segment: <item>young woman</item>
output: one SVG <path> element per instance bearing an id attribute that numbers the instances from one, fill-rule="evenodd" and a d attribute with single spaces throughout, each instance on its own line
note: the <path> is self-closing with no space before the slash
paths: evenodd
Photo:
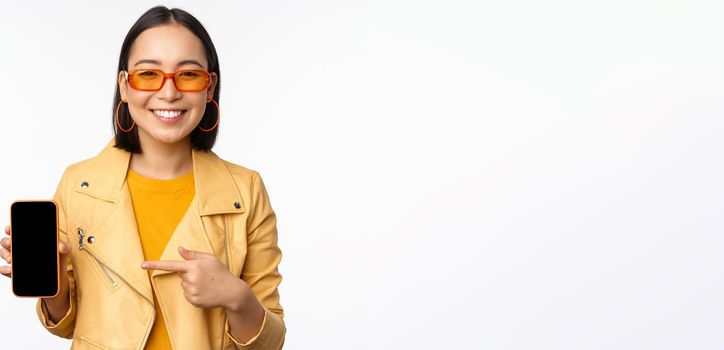
<path id="1" fill-rule="evenodd" d="M 219 128 L 219 104 L 220 76 L 217 55 L 208 33 L 194 17 L 183 10 L 154 7 L 141 16 L 128 33 L 122 45 L 119 61 L 113 119 L 115 136 L 97 156 L 68 166 L 53 197 L 59 208 L 61 268 L 61 292 L 55 298 L 39 299 L 36 309 L 42 323 L 52 334 L 73 339 L 72 349 L 277 349 L 282 347 L 286 331 L 277 288 L 281 280 L 277 267 L 282 256 L 277 243 L 276 218 L 262 180 L 257 172 L 221 159 L 211 151 Z M 10 264 L 11 238 L 7 235 L 1 242 L 0 256 Z M 0 274 L 10 277 L 10 265 L 0 266 Z"/>

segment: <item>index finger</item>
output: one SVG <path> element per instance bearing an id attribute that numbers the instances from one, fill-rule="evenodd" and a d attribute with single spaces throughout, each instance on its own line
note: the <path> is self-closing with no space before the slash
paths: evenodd
<path id="1" fill-rule="evenodd" d="M 142 268 L 147 270 L 151 269 L 152 270 L 161 270 L 168 271 L 183 272 L 187 271 L 187 263 L 183 261 L 164 261 L 147 261 L 142 264 Z"/>

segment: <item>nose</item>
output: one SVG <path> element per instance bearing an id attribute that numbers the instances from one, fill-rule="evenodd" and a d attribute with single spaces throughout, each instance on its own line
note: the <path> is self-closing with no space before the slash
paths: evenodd
<path id="1" fill-rule="evenodd" d="M 170 101 L 175 100 L 181 97 L 181 93 L 177 90 L 171 77 L 166 77 L 163 84 L 161 88 L 158 92 L 159 97 L 165 100 L 169 100 Z"/>

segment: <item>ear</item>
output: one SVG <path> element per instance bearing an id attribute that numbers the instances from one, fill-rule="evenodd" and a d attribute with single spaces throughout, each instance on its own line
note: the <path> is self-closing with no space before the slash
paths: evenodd
<path id="1" fill-rule="evenodd" d="M 210 102 L 214 95 L 216 85 L 218 80 L 217 75 L 214 71 L 210 75 L 210 81 L 209 85 L 207 89 L 207 99 L 206 97 L 207 102 Z"/>
<path id="2" fill-rule="evenodd" d="M 119 71 L 118 79 L 119 91 L 121 96 L 121 100 L 125 101 L 129 100 L 127 98 L 127 91 L 128 85 L 126 80 L 125 73 L 124 71 Z"/>

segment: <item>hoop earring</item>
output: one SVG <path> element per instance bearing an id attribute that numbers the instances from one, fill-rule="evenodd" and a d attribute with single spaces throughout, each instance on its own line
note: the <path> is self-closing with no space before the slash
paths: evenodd
<path id="1" fill-rule="evenodd" d="M 216 105 L 217 111 L 217 118 L 216 122 L 212 128 L 208 129 L 204 129 L 200 126 L 200 122 L 198 126 L 200 130 L 204 132 L 208 132 L 214 130 L 217 126 L 219 124 L 220 118 L 220 109 L 218 104 L 213 98 L 209 101 L 206 102 L 212 102 Z"/>
<path id="2" fill-rule="evenodd" d="M 118 112 L 121 105 L 121 103 L 125 102 L 127 101 L 120 100 L 117 106 L 115 113 L 115 120 L 118 127 L 121 131 L 125 132 L 129 132 L 132 130 L 135 125 L 135 121 L 132 121 L 132 123 L 131 127 L 127 129 L 123 129 L 119 120 L 118 116 Z"/>

